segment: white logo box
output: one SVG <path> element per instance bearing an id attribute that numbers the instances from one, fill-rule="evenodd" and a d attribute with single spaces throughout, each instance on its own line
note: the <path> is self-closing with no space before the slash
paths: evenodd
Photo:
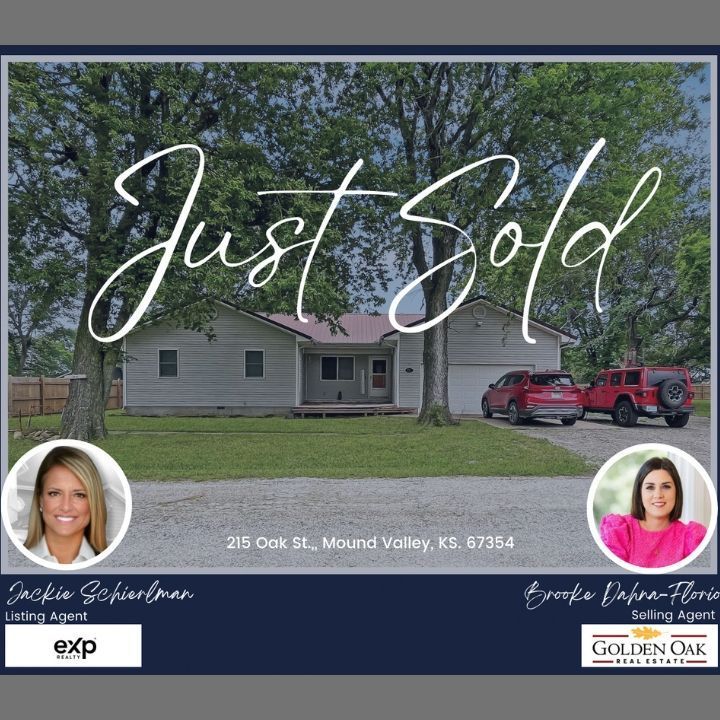
<path id="1" fill-rule="evenodd" d="M 691 670 L 718 667 L 718 625 L 685 624 L 677 625 L 640 623 L 613 625 L 582 625 L 582 667 L 605 668 L 681 668 Z"/>
<path id="2" fill-rule="evenodd" d="M 72 667 L 77 668 L 100 667 L 142 667 L 142 626 L 138 624 L 45 624 L 41 625 L 5 624 L 5 667 Z"/>

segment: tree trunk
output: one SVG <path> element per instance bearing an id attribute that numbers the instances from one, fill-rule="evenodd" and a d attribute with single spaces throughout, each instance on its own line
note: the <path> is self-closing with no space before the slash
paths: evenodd
<path id="1" fill-rule="evenodd" d="M 71 380 L 69 394 L 62 416 L 61 437 L 89 441 L 106 437 L 104 414 L 112 382 L 112 376 L 119 354 L 119 345 L 100 344 L 89 332 L 88 321 L 91 303 L 105 280 L 102 270 L 103 260 L 107 260 L 108 248 L 117 249 L 117 244 L 108 243 L 108 221 L 111 205 L 109 184 L 104 163 L 111 163 L 110 126 L 105 122 L 97 122 L 94 133 L 96 162 L 89 175 L 89 190 L 88 204 L 89 226 L 86 240 L 87 252 L 85 285 L 86 289 L 74 347 L 73 374 L 85 377 Z M 107 294 L 96 306 L 93 318 L 93 327 L 101 334 L 105 334 L 109 328 L 110 304 Z M 109 103 L 109 90 L 112 74 L 109 68 L 100 75 L 90 91 L 94 100 L 101 104 Z"/>
<path id="2" fill-rule="evenodd" d="M 17 375 L 24 375 L 29 355 L 31 341 L 29 337 L 23 336 L 19 336 L 19 343 L 18 368 Z"/>
<path id="3" fill-rule="evenodd" d="M 29 357 L 32 340 L 33 328 L 26 330 L 21 318 L 16 318 L 11 315 L 9 322 L 10 328 L 8 333 L 9 337 L 8 349 L 10 358 L 14 359 L 14 374 L 20 376 L 24 375 Z"/>
<path id="4" fill-rule="evenodd" d="M 640 349 L 642 342 L 642 338 L 638 336 L 637 326 L 638 318 L 638 314 L 633 314 L 627 316 L 628 334 L 628 343 L 624 361 L 624 366 L 633 366 L 638 364 L 640 353 Z"/>
<path id="5" fill-rule="evenodd" d="M 87 441 L 105 437 L 106 433 L 104 415 L 112 383 L 112 376 L 120 352 L 116 345 L 108 345 L 100 343 L 93 338 L 88 329 L 87 320 L 93 296 L 89 293 L 85 297 L 76 339 L 73 360 L 73 375 L 85 375 L 84 379 L 71 379 L 69 396 L 62 414 L 61 437 Z M 106 328 L 105 323 L 96 323 L 95 327 Z M 96 321 L 98 313 L 99 306 L 96 310 Z"/>
<path id="6" fill-rule="evenodd" d="M 456 424 L 450 413 L 448 391 L 448 321 L 445 319 L 424 332 L 423 363 L 424 367 L 423 388 L 423 402 L 419 417 L 419 422 L 438 426 Z M 446 308 L 445 292 L 440 292 L 441 288 L 434 286 L 426 295 L 427 317 L 438 317 Z"/>

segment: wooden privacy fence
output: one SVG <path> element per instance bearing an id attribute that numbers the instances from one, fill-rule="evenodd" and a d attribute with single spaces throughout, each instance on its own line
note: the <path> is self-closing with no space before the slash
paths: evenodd
<path id="1" fill-rule="evenodd" d="M 707 384 L 698 384 L 693 386 L 695 394 L 695 399 L 704 399 L 711 400 L 711 384 Z"/>
<path id="2" fill-rule="evenodd" d="M 17 377 L 9 376 L 8 408 L 10 416 L 46 415 L 62 412 L 69 394 L 70 378 L 26 377 Z M 123 407 L 123 393 L 122 380 L 118 379 L 112 381 L 112 386 L 106 409 L 117 409 Z"/>

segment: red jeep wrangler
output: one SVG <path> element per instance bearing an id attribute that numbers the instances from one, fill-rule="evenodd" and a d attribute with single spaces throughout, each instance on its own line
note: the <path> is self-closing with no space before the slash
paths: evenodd
<path id="1" fill-rule="evenodd" d="M 662 417 L 670 427 L 679 428 L 686 426 L 693 411 L 692 400 L 694 394 L 688 370 L 681 367 L 630 367 L 632 368 L 602 370 L 582 394 L 582 400 L 585 412 L 601 412 L 611 414 L 613 421 L 623 427 L 630 427 L 636 424 L 640 416 L 652 418 Z"/>

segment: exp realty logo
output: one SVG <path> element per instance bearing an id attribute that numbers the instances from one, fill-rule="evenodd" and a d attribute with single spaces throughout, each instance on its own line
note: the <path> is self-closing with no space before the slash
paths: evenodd
<path id="1" fill-rule="evenodd" d="M 138 624 L 35 624 L 18 622 L 5 624 L 5 667 L 62 667 L 66 668 L 113 667 L 142 667 L 142 626 Z"/>
<path id="2" fill-rule="evenodd" d="M 57 659 L 62 660 L 85 660 L 97 650 L 97 642 L 93 639 L 87 639 L 79 637 L 75 639 L 65 640 L 57 640 L 53 646 Z"/>
<path id="3" fill-rule="evenodd" d="M 627 625 L 582 625 L 582 667 L 657 667 L 678 666 L 688 668 L 718 667 L 718 625 L 669 625 L 649 626 Z"/>

